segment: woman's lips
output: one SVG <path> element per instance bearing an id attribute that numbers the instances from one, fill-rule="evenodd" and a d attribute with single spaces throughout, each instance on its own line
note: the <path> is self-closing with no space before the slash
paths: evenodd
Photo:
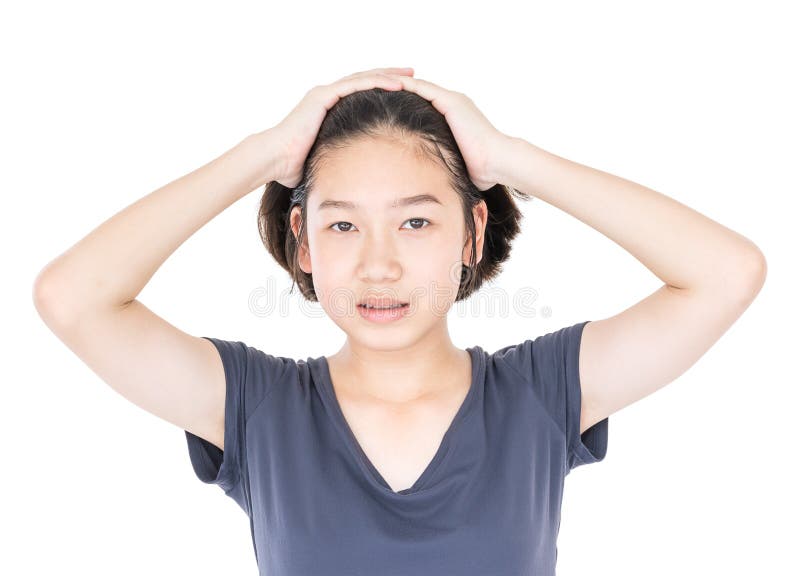
<path id="1" fill-rule="evenodd" d="M 372 322 L 379 323 L 384 323 L 396 321 L 406 316 L 409 306 L 408 304 L 404 304 L 400 307 L 380 309 L 382 308 L 368 308 L 363 305 L 358 305 L 359 314 L 364 318 Z"/>

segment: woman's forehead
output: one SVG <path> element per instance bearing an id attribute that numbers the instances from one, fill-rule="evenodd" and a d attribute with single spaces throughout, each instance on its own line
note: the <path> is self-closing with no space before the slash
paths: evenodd
<path id="1" fill-rule="evenodd" d="M 449 172 L 440 160 L 413 151 L 406 145 L 400 145 L 380 139 L 362 139 L 357 143 L 327 151 L 317 160 L 314 181 L 314 189 L 324 188 L 334 193 L 341 193 L 351 190 L 364 190 L 371 194 L 384 189 L 397 196 L 401 195 L 404 189 L 415 190 L 448 187 Z"/>

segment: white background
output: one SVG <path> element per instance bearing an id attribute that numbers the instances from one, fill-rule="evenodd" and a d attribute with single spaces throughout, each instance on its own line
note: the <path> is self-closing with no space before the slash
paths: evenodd
<path id="1" fill-rule="evenodd" d="M 5 4 L 0 19 L 3 61 L 2 118 L 2 242 L 4 259 L 2 429 L 2 574 L 257 574 L 247 517 L 218 487 L 201 483 L 192 472 L 183 431 L 132 404 L 104 383 L 45 326 L 33 306 L 32 285 L 39 270 L 105 220 L 142 196 L 210 161 L 249 134 L 279 123 L 310 87 L 371 67 L 414 66 L 416 76 L 468 94 L 497 128 L 564 157 L 624 177 L 664 193 L 753 240 L 767 257 L 768 279 L 756 301 L 710 351 L 672 384 L 611 416 L 606 460 L 576 469 L 566 480 L 558 558 L 558 575 L 797 574 L 798 515 L 796 337 L 798 146 L 798 22 L 791 2 L 495 2 L 470 4 L 462 2 L 325 3 L 187 2 L 33 2 Z M 317 306 L 304 305 L 285 273 L 260 244 L 255 218 L 262 189 L 256 189 L 196 233 L 168 259 L 137 298 L 186 333 L 244 341 L 275 355 L 306 358 L 335 352 L 345 337 Z M 481 345 L 487 352 L 584 320 L 612 316 L 656 290 L 662 282 L 620 246 L 563 211 L 538 200 L 520 204 L 526 219 L 498 285 L 509 294 L 532 287 L 538 295 L 535 317 L 450 310 L 450 329 L 456 346 Z M 250 297 L 271 285 L 273 310 L 268 313 Z"/>

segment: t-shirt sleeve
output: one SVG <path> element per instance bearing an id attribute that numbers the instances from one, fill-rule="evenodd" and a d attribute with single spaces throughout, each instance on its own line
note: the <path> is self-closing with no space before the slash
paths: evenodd
<path id="1" fill-rule="evenodd" d="M 581 390 L 579 371 L 579 355 L 583 328 L 591 321 L 587 320 L 546 334 L 513 347 L 508 347 L 507 359 L 512 362 L 520 374 L 529 376 L 535 396 L 559 427 L 565 439 L 566 449 L 565 475 L 578 466 L 599 462 L 605 458 L 608 440 L 608 418 L 601 420 L 580 434 Z"/>
<path id="2" fill-rule="evenodd" d="M 223 363 L 226 383 L 226 391 L 224 413 L 224 451 L 208 441 L 185 430 L 191 464 L 196 475 L 202 482 L 219 485 L 227 494 L 239 485 L 245 456 L 245 436 L 246 424 L 250 416 L 271 391 L 275 383 L 284 376 L 289 363 L 289 359 L 269 355 L 240 341 L 231 341 L 202 336 L 214 344 Z M 238 489 L 232 497 L 237 498 L 240 493 Z"/>

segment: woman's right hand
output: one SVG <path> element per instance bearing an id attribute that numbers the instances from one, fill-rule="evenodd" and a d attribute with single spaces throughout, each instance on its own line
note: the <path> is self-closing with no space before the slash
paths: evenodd
<path id="1" fill-rule="evenodd" d="M 318 134 L 319 129 L 329 109 L 341 98 L 352 93 L 377 87 L 389 90 L 397 90 L 403 87 L 400 81 L 389 75 L 402 75 L 413 76 L 413 68 L 381 68 L 358 72 L 344 77 L 330 84 L 313 86 L 296 107 L 278 124 L 261 133 L 256 134 L 257 139 L 263 135 L 269 138 L 270 144 L 279 155 L 274 164 L 275 173 L 271 179 L 289 188 L 294 188 L 300 183 L 306 158 Z"/>

